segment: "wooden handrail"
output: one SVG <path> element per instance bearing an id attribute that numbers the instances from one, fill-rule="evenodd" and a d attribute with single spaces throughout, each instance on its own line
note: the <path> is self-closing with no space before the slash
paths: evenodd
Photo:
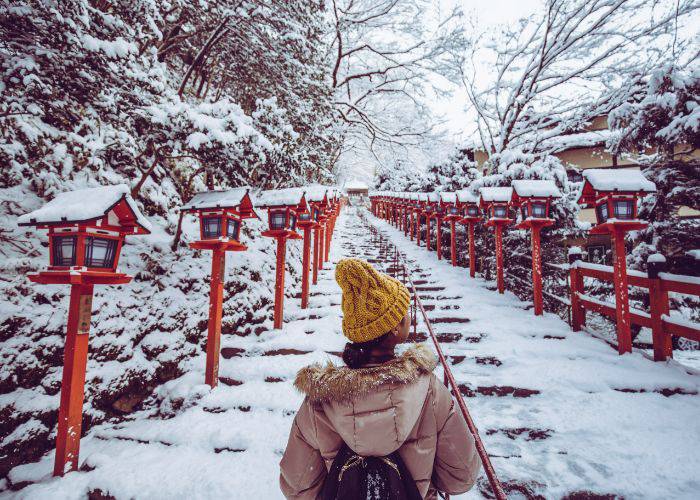
<path id="1" fill-rule="evenodd" d="M 486 474 L 496 499 L 501 500 L 506 500 L 507 497 L 489 457 L 484 445 L 481 439 L 477 428 L 472 419 L 458 385 L 453 375 L 442 350 L 409 272 L 405 261 L 394 245 L 395 255 L 395 268 L 400 263 L 405 278 L 413 295 L 414 304 L 421 312 L 424 321 L 434 345 L 444 372 L 445 382 L 456 400 L 458 405 L 470 431 L 473 436 L 476 448 L 481 460 Z M 415 314 L 414 333 L 417 322 L 417 311 Z"/>

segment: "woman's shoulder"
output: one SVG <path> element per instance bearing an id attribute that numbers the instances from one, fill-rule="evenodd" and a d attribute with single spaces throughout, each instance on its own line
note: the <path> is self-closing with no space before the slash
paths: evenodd
<path id="1" fill-rule="evenodd" d="M 430 348 L 423 344 L 416 344 L 394 359 L 375 367 L 351 369 L 345 366 L 339 366 L 329 362 L 324 365 L 318 363 L 302 368 L 296 376 L 295 385 L 298 390 L 305 395 L 311 403 L 338 402 L 348 401 L 380 390 L 385 385 L 410 384 L 417 381 L 421 376 L 430 375 L 437 365 L 437 358 Z"/>

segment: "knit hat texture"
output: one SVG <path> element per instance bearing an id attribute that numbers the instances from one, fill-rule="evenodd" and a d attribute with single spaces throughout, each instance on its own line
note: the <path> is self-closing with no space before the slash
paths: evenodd
<path id="1" fill-rule="evenodd" d="M 351 258 L 340 260 L 336 267 L 335 278 L 342 290 L 343 333 L 352 342 L 366 342 L 377 338 L 387 333 L 399 324 L 408 311 L 410 296 L 407 288 L 397 280 L 377 271 L 369 264 L 363 260 Z"/>

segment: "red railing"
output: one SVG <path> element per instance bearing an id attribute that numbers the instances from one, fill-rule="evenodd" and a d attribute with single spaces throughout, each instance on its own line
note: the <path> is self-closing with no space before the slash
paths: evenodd
<path id="1" fill-rule="evenodd" d="M 648 312 L 630 307 L 630 323 L 652 329 L 654 356 L 655 361 L 663 361 L 672 356 L 672 336 L 687 338 L 700 342 L 700 324 L 687 320 L 669 315 L 669 293 L 672 292 L 700 297 L 700 279 L 693 277 L 662 272 L 649 274 L 636 271 L 628 271 L 628 281 L 631 286 L 647 289 L 650 307 Z M 613 267 L 579 261 L 572 262 L 570 269 L 570 291 L 572 314 L 572 329 L 579 332 L 586 321 L 586 309 L 616 319 L 616 304 L 612 302 L 602 301 L 585 294 L 583 278 L 588 277 L 608 282 L 613 282 L 614 276 Z"/>
<path id="2" fill-rule="evenodd" d="M 450 390 L 457 403 L 470 431 L 474 438 L 475 445 L 496 500 L 503 500 L 508 499 L 494 469 L 489 456 L 481 439 L 477 428 L 472 419 L 458 385 L 448 364 L 424 307 L 409 272 L 405 261 L 394 245 L 394 275 L 398 277 L 400 268 L 402 281 L 407 285 L 413 297 L 413 302 L 411 310 L 411 315 L 414 337 L 416 337 L 418 320 L 417 313 L 419 309 L 435 348 L 444 373 L 444 383 Z"/>

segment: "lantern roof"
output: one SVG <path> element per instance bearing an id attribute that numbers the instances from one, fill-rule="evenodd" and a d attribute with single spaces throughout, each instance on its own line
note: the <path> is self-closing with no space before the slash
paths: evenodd
<path id="1" fill-rule="evenodd" d="M 450 203 L 454 204 L 457 200 L 457 196 L 455 192 L 442 192 L 439 194 L 440 200 L 443 203 Z"/>
<path id="2" fill-rule="evenodd" d="M 512 187 L 482 187 L 480 190 L 480 204 L 482 205 L 490 203 L 508 203 L 511 201 L 513 189 Z"/>
<path id="3" fill-rule="evenodd" d="M 307 210 L 307 205 L 304 188 L 286 188 L 284 189 L 260 191 L 253 196 L 253 201 L 255 206 L 261 208 L 293 207 L 302 210 Z"/>
<path id="4" fill-rule="evenodd" d="M 140 211 L 130 194 L 130 188 L 124 184 L 95 187 L 60 193 L 39 209 L 23 215 L 18 218 L 18 226 L 64 225 L 70 223 L 84 223 L 97 221 L 105 217 L 110 219 L 110 224 L 122 226 L 126 228 L 133 228 L 133 232 L 137 234 L 147 234 L 151 232 L 152 227 L 150 223 Z M 112 217 L 116 217 L 117 223 L 111 223 Z"/>
<path id="5" fill-rule="evenodd" d="M 333 195 L 333 189 L 319 184 L 312 185 L 306 186 L 304 188 L 307 202 L 313 202 L 317 203 L 322 202 L 327 202 L 329 197 Z"/>
<path id="6" fill-rule="evenodd" d="M 475 204 L 479 202 L 478 196 L 474 195 L 470 189 L 465 189 L 456 192 L 456 196 L 457 200 L 461 203 L 471 203 Z"/>
<path id="7" fill-rule="evenodd" d="M 635 194 L 656 192 L 656 185 L 645 177 L 639 169 L 622 169 L 606 168 L 604 169 L 587 169 L 583 171 L 584 184 L 579 198 L 578 203 L 583 204 L 595 203 L 596 194 L 609 192 L 636 193 Z"/>
<path id="8" fill-rule="evenodd" d="M 516 180 L 512 182 L 513 193 L 512 196 L 512 201 L 518 203 L 521 198 L 557 198 L 561 197 L 561 193 L 553 180 L 537 180 L 525 179 L 523 180 Z"/>
<path id="9" fill-rule="evenodd" d="M 434 203 L 439 201 L 440 199 L 440 197 L 438 193 L 434 192 L 429 192 L 431 193 L 427 193 L 427 201 L 431 202 L 429 203 Z"/>
<path id="10" fill-rule="evenodd" d="M 248 186 L 219 191 L 208 191 L 195 194 L 190 201 L 181 207 L 181 210 L 189 211 L 205 209 L 226 208 L 236 208 L 240 206 L 246 209 L 253 210 L 252 200 L 249 195 L 250 188 Z"/>

